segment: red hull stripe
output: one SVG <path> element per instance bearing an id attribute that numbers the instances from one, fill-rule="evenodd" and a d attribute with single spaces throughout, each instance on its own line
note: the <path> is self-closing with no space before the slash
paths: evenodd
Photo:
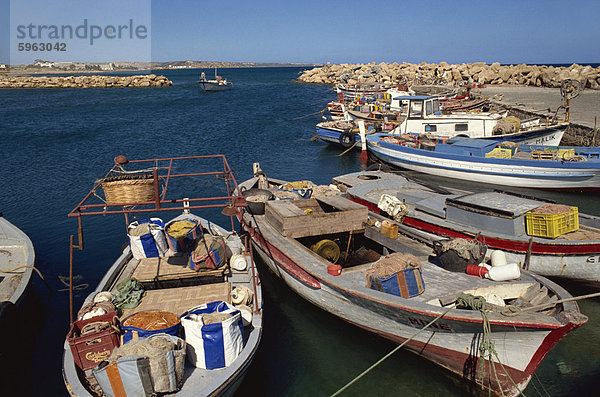
<path id="1" fill-rule="evenodd" d="M 596 243 L 588 244 L 575 242 L 572 244 L 546 244 L 534 242 L 531 248 L 532 254 L 565 255 L 596 255 L 600 253 L 600 244 Z M 460 232 L 455 230 L 430 223 L 408 216 L 403 219 L 403 224 L 431 233 L 452 238 L 461 238 L 472 239 L 473 235 Z M 529 246 L 529 241 L 524 241 L 510 240 L 485 236 L 480 236 L 478 240 L 484 242 L 491 248 L 526 254 Z M 366 206 L 373 212 L 380 214 L 381 212 L 377 205 L 357 197 L 348 195 L 348 198 L 358 203 Z"/>

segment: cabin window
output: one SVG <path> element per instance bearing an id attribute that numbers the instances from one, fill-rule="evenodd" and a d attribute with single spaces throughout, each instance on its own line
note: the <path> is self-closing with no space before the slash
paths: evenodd
<path id="1" fill-rule="evenodd" d="M 415 118 L 422 117 L 423 113 L 423 102 L 421 101 L 411 101 L 410 106 L 409 118 Z"/>
<path id="2" fill-rule="evenodd" d="M 463 123 L 459 124 L 455 124 L 455 130 L 456 132 L 463 131 L 468 131 L 468 124 L 466 123 Z"/>
<path id="3" fill-rule="evenodd" d="M 435 101 L 432 101 L 433 108 L 433 112 L 435 113 L 440 112 L 440 105 L 438 100 L 433 100 Z"/>
<path id="4" fill-rule="evenodd" d="M 437 132 L 437 125 L 432 125 L 429 124 L 425 125 L 425 132 Z"/>
<path id="5" fill-rule="evenodd" d="M 431 101 L 427 101 L 426 104 L 426 110 L 425 114 L 427 115 L 431 115 L 433 112 L 433 105 Z"/>

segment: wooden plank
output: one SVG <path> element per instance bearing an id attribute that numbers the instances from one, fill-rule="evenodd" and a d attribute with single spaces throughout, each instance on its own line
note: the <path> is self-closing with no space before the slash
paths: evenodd
<path id="1" fill-rule="evenodd" d="M 151 290 L 147 291 L 140 305 L 132 309 L 124 309 L 121 318 L 127 317 L 128 315 L 145 310 L 158 310 L 167 311 L 179 315 L 192 308 L 205 303 L 220 300 L 230 303 L 231 287 L 231 283 L 222 283 L 176 288 L 163 289 L 159 290 Z"/>
<path id="2" fill-rule="evenodd" d="M 341 210 L 349 210 L 360 209 L 364 208 L 364 206 L 348 199 L 342 196 L 337 196 L 323 197 L 319 197 L 318 200 L 333 207 L 337 208 Z"/>

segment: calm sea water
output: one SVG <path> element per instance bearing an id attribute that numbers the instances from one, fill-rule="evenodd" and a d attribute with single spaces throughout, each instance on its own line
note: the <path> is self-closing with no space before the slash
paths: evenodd
<path id="1" fill-rule="evenodd" d="M 320 115 L 298 118 L 322 110 L 334 96 L 330 87 L 293 83 L 301 68 L 265 68 L 261 69 L 223 69 L 218 72 L 235 83 L 232 91 L 201 94 L 195 85 L 200 70 L 160 71 L 174 82 L 169 88 L 0 90 L 0 209 L 8 219 L 29 235 L 36 249 L 36 267 L 43 273 L 49 288 L 35 275 L 22 311 L 27 330 L 14 338 L 22 348 L 21 362 L 17 361 L 24 389 L 19 395 L 67 395 L 60 372 L 64 338 L 68 328 L 68 294 L 60 278 L 68 275 L 68 236 L 76 231 L 76 221 L 66 215 L 91 188 L 95 179 L 104 175 L 116 155 L 124 154 L 133 159 L 224 153 L 240 182 L 251 176 L 251 163 L 258 161 L 267 174 L 290 180 L 310 179 L 319 184 L 329 183 L 332 176 L 361 169 L 357 152 L 339 157 L 341 150 L 319 142 L 310 142 Z M 297 396 L 330 395 L 395 347 L 392 343 L 356 328 L 316 308 L 291 292 L 259 263 L 265 298 L 265 327 L 260 349 L 238 395 Z M 600 300 L 581 302 L 581 310 L 591 318 L 586 325 L 565 337 L 542 363 L 526 393 L 558 396 L 579 395 L 600 386 Z M 399 351 L 348 390 L 345 395 L 399 395 L 426 396 L 439 394 L 461 396 L 466 395 L 441 369 L 408 352 Z M 74 307 L 78 307 L 115 258 L 124 241 L 121 217 L 85 218 L 86 250 L 76 254 L 76 272 L 81 289 L 77 293 Z M 582 211 L 600 215 L 597 199 L 589 196 L 544 193 L 543 195 L 580 206 Z M 574 295 L 591 292 L 577 285 L 567 285 Z"/>

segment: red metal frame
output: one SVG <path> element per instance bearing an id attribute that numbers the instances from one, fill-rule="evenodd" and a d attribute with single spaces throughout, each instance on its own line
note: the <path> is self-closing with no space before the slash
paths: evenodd
<path id="1" fill-rule="evenodd" d="M 246 203 L 243 197 L 233 196 L 229 193 L 239 188 L 231 169 L 224 155 L 202 155 L 200 156 L 193 156 L 149 159 L 145 160 L 131 160 L 122 167 L 116 162 L 105 176 L 123 174 L 127 165 L 141 166 L 144 170 L 152 171 L 154 182 L 154 200 L 146 202 L 109 204 L 105 203 L 88 203 L 94 196 L 99 197 L 96 192 L 101 186 L 97 183 L 67 216 L 76 217 L 78 221 L 77 245 L 74 243 L 75 237 L 71 234 L 70 239 L 69 287 L 70 291 L 69 305 L 70 309 L 70 323 L 73 324 L 73 255 L 74 249 L 84 250 L 82 216 L 117 214 L 124 214 L 127 223 L 129 214 L 154 212 L 201 209 L 205 208 L 244 207 Z M 226 186 L 228 196 L 176 199 L 167 199 L 167 189 L 172 178 L 190 178 L 213 175 L 223 180 Z M 199 160 L 201 159 L 220 159 L 222 163 L 222 171 L 183 173 L 176 173 L 173 169 L 174 162 L 185 160 Z M 235 232 L 233 216 L 230 216 L 231 222 L 231 230 Z M 162 194 L 160 193 L 159 180 L 164 183 Z M 166 173 L 161 173 L 161 170 L 166 170 Z M 140 209 L 139 206 L 146 206 Z"/>

